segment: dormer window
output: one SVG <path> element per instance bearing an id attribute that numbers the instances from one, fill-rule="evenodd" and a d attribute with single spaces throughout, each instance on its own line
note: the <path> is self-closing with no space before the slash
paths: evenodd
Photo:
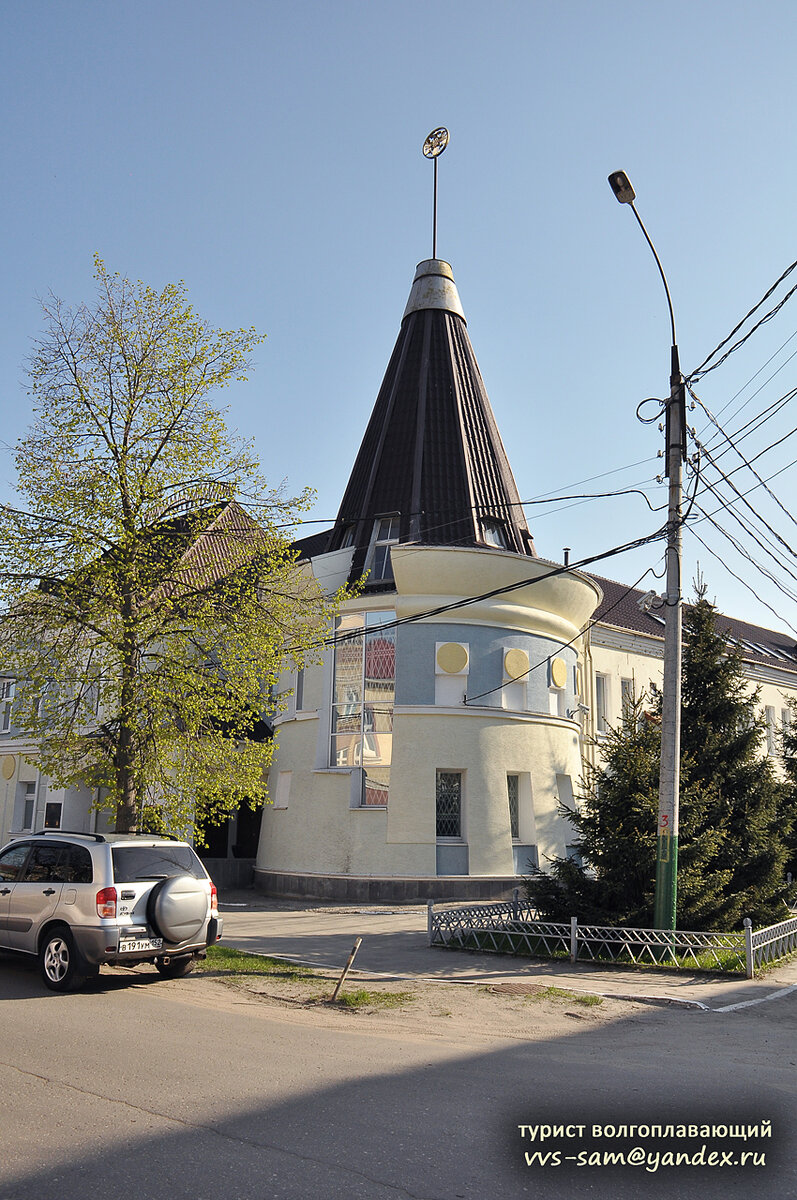
<path id="1" fill-rule="evenodd" d="M 486 544 L 497 548 L 508 549 L 508 541 L 505 527 L 503 522 L 491 517 L 483 517 L 481 521 L 483 540 Z"/>
<path id="2" fill-rule="evenodd" d="M 369 570 L 368 581 L 372 583 L 387 580 L 392 580 L 393 574 L 390 558 L 390 546 L 398 543 L 400 534 L 400 518 L 397 514 L 378 518 L 375 522 L 368 564 Z"/>

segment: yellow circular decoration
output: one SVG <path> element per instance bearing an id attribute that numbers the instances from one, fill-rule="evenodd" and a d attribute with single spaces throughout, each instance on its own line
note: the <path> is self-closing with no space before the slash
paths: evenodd
<path id="1" fill-rule="evenodd" d="M 437 652 L 437 662 L 442 671 L 451 674 L 457 674 L 463 671 L 468 662 L 468 653 L 464 646 L 458 643 L 449 642 L 441 645 Z"/>
<path id="2" fill-rule="evenodd" d="M 16 768 L 16 758 L 12 755 L 2 755 L 2 765 L 1 769 L 2 773 L 2 777 L 6 780 L 10 780 L 14 775 Z"/>
<path id="3" fill-rule="evenodd" d="M 563 688 L 567 680 L 567 666 L 565 662 L 562 658 L 556 657 L 551 662 L 551 679 L 554 686 L 558 688 Z"/>
<path id="4" fill-rule="evenodd" d="M 527 675 L 529 671 L 529 657 L 526 651 L 519 649 L 511 649 L 506 651 L 504 659 L 504 666 L 506 675 L 510 680 L 514 679 L 518 679 Z"/>

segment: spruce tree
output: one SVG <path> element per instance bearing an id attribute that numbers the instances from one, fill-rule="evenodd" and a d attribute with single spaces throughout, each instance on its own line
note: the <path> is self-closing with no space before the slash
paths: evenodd
<path id="1" fill-rule="evenodd" d="M 744 677 L 739 649 L 731 648 L 701 584 L 695 602 L 685 613 L 682 701 L 680 820 L 678 879 L 678 927 L 682 929 L 737 929 L 747 915 L 759 926 L 783 916 L 789 821 L 784 821 L 782 788 L 769 761 L 760 757 L 761 723 L 756 717 L 757 693 L 750 693 Z M 576 849 L 584 865 L 569 859 L 553 859 L 549 874 L 527 880 L 528 896 L 548 918 L 562 920 L 574 915 L 589 922 L 650 926 L 653 918 L 660 753 L 660 697 L 654 696 L 652 713 L 644 713 L 644 699 L 627 707 L 621 723 L 601 744 L 600 763 L 585 773 L 577 812 L 565 811 L 577 831 Z M 794 776 L 797 791 L 797 737 Z"/>
<path id="2" fill-rule="evenodd" d="M 782 746 L 783 764 L 786 777 L 781 816 L 782 825 L 787 846 L 786 872 L 791 875 L 790 901 L 793 905 L 797 899 L 797 705 L 792 701 L 790 705 L 790 719 L 784 726 L 781 737 Z"/>
<path id="3" fill-rule="evenodd" d="M 685 611 L 682 710 L 682 777 L 688 791 L 683 800 L 687 805 L 690 796 L 700 797 L 706 811 L 694 834 L 705 837 L 712 828 L 723 831 L 722 841 L 714 861 L 718 869 L 730 875 L 725 889 L 724 925 L 737 928 L 746 916 L 759 926 L 783 916 L 787 851 L 786 830 L 782 819 L 783 785 L 776 777 L 771 760 L 761 755 L 763 729 L 758 710 L 758 691 L 751 692 L 744 676 L 740 649 L 730 644 L 713 605 L 706 600 L 704 585 L 698 584 L 697 602 Z"/>
<path id="4" fill-rule="evenodd" d="M 627 706 L 621 726 L 609 730 L 601 746 L 600 764 L 587 767 L 576 811 L 562 810 L 579 833 L 574 846 L 578 858 L 551 860 L 549 874 L 532 876 L 526 883 L 529 898 L 546 918 L 563 921 L 575 915 L 584 922 L 602 924 L 649 925 L 652 919 L 656 848 L 656 824 L 660 737 L 657 722 L 642 715 L 642 702 Z"/>

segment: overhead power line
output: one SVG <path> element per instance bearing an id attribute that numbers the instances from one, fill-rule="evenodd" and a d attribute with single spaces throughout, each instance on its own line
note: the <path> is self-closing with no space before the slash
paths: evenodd
<path id="1" fill-rule="evenodd" d="M 718 345 L 687 378 L 686 382 L 694 382 L 720 366 L 733 353 L 738 349 L 764 324 L 773 318 L 788 301 L 797 289 L 797 285 L 793 286 L 780 301 L 761 317 L 749 331 L 732 344 L 718 360 L 712 363 L 716 356 L 731 341 L 747 322 L 774 293 L 780 285 L 797 267 L 797 259 L 784 270 L 784 271 L 761 298 Z"/>
<path id="2" fill-rule="evenodd" d="M 584 558 L 577 562 L 555 567 L 543 575 L 529 577 L 479 594 L 463 597 L 439 606 L 371 628 L 369 632 L 385 631 L 449 612 L 463 609 L 472 604 L 538 584 L 559 576 L 647 545 L 666 536 L 667 530 L 665 526 L 650 534 L 603 552 Z M 313 647 L 330 646 L 362 636 L 362 629 L 358 629 L 334 634 L 314 642 Z M 284 652 L 289 654 L 299 647 L 289 647 Z"/>
<path id="3" fill-rule="evenodd" d="M 728 566 L 726 558 L 715 551 L 692 529 L 691 534 L 728 573 L 746 588 L 756 600 L 771 612 L 797 636 L 797 629 L 775 608 L 761 597 L 747 580 L 735 572 Z"/>
<path id="4" fill-rule="evenodd" d="M 637 580 L 623 591 L 617 599 L 601 613 L 600 618 L 593 618 L 588 623 L 575 637 L 558 647 L 556 651 L 544 658 L 539 662 L 530 666 L 527 671 L 507 681 L 507 683 L 515 683 L 527 678 L 530 674 L 546 665 L 557 654 L 571 646 L 596 625 L 603 622 L 609 614 L 621 604 L 631 592 L 635 590 L 646 576 L 652 572 L 652 568 L 647 568 Z M 498 686 L 484 691 L 473 696 L 468 696 L 465 701 L 466 705 L 500 690 L 505 685 L 499 684 Z"/>
<path id="5" fill-rule="evenodd" d="M 730 447 L 741 457 L 743 466 L 749 469 L 760 485 L 793 523 L 797 524 L 793 516 L 753 466 L 751 461 L 747 459 L 721 427 L 717 423 L 717 427 L 726 439 Z M 757 512 L 752 507 L 727 474 L 723 472 L 709 450 L 695 438 L 695 442 L 706 456 L 711 464 L 736 494 L 756 516 L 766 524 Z M 767 526 L 771 533 L 793 554 L 794 552 L 788 544 L 771 527 Z M 709 411 L 701 402 L 701 405 L 710 417 L 714 420 Z"/>

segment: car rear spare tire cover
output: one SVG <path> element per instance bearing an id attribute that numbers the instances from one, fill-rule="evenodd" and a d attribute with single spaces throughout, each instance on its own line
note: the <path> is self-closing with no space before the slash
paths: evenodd
<path id="1" fill-rule="evenodd" d="M 148 916 L 157 933 L 170 943 L 181 943 L 195 938 L 203 928 L 208 915 L 208 888 L 206 883 L 189 875 L 180 875 L 160 881 L 152 891 L 148 904 Z"/>

